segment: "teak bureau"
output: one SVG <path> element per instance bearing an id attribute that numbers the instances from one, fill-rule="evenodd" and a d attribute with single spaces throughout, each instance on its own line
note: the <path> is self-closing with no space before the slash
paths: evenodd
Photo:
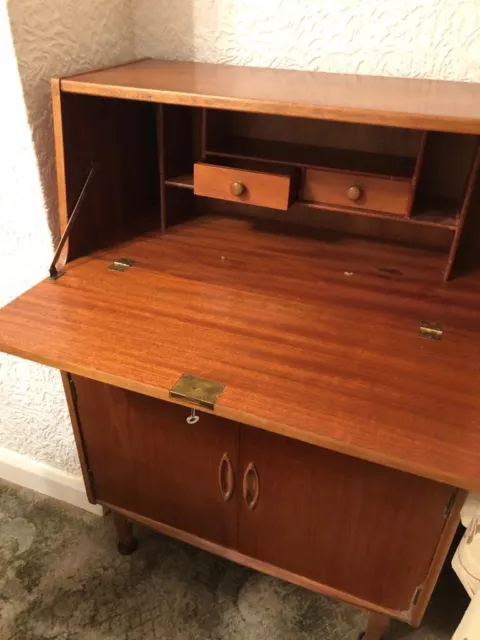
<path id="1" fill-rule="evenodd" d="M 61 238 L 49 277 L 0 311 L 0 347 L 6 352 L 58 368 L 62 373 L 89 500 L 112 508 L 122 553 L 134 550 L 130 522 L 138 522 L 248 566 L 372 610 L 365 640 L 380 640 L 391 617 L 419 625 L 455 531 L 466 490 L 480 490 L 480 146 L 480 86 L 469 84 L 232 67 L 148 59 L 52 81 Z"/>

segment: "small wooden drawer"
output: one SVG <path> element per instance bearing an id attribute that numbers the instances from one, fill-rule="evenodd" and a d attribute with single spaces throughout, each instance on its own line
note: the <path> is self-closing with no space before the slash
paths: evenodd
<path id="1" fill-rule="evenodd" d="M 301 199 L 305 201 L 328 205 L 342 206 L 403 215 L 407 214 L 412 186 L 411 180 L 406 179 L 327 170 L 306 170 L 302 190 Z"/>
<path id="2" fill-rule="evenodd" d="M 292 176 L 288 174 L 272 173 L 248 170 L 201 163 L 195 163 L 194 168 L 194 193 L 197 195 L 283 210 L 287 210 L 291 204 L 292 196 Z"/>

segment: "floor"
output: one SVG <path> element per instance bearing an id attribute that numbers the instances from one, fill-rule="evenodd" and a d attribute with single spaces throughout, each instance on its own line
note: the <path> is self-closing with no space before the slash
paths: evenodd
<path id="1" fill-rule="evenodd" d="M 365 615 L 362 611 L 242 567 L 144 529 L 137 530 L 140 544 L 137 552 L 127 557 L 118 555 L 110 516 L 102 518 L 37 494 L 0 481 L 0 640 L 7 640 L 294 640 L 355 640 L 364 627 Z M 468 598 L 450 568 L 446 566 L 422 627 L 416 630 L 395 622 L 385 640 L 449 640 L 468 602 Z"/>

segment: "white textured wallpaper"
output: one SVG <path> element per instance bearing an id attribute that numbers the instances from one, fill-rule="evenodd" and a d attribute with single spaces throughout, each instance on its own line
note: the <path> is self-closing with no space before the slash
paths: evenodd
<path id="1" fill-rule="evenodd" d="M 2 98 L 0 106 L 0 307 L 45 276 L 52 253 L 51 232 L 55 233 L 56 201 L 49 87 L 50 76 L 145 55 L 259 66 L 272 66 L 355 73 L 432 77 L 480 82 L 480 0 L 278 0 L 63 0 L 3 0 L 0 6 L 0 59 L 2 63 Z M 10 357 L 0 356 L 0 445 L 73 473 L 80 473 L 59 376 L 55 371 Z"/>
<path id="2" fill-rule="evenodd" d="M 136 54 L 258 66 L 269 66 L 340 72 L 402 76 L 411 76 L 480 81 L 480 0 L 188 0 L 132 0 Z"/>
<path id="3" fill-rule="evenodd" d="M 45 277 L 53 254 L 50 227 L 55 234 L 56 218 L 56 194 L 50 94 L 50 76 L 130 58 L 133 53 L 133 35 L 130 25 L 130 6 L 122 0 L 11 0 L 7 3 L 2 0 L 0 7 L 0 49 L 2 92 L 0 113 L 0 307 Z M 0 354 L 0 445 L 74 474 L 80 473 L 65 400 L 59 374 L 54 370 Z"/>

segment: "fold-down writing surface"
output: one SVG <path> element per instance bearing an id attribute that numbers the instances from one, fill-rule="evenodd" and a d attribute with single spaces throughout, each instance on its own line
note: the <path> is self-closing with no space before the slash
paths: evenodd
<path id="1" fill-rule="evenodd" d="M 445 259 L 436 253 L 351 238 L 304 238 L 257 231 L 244 221 L 204 217 L 177 227 L 164 237 L 154 233 L 136 239 L 99 256 L 71 263 L 59 281 L 44 281 L 0 311 L 0 349 L 74 373 L 164 399 L 183 372 L 222 382 L 226 387 L 214 409 L 219 415 L 469 489 L 480 490 L 480 355 L 478 305 L 479 277 L 473 276 L 443 286 L 438 284 L 438 271 Z M 440 343 L 417 337 L 421 320 L 442 321 L 446 330 Z M 107 268 L 119 255 L 135 259 L 135 265 L 121 274 Z"/>

